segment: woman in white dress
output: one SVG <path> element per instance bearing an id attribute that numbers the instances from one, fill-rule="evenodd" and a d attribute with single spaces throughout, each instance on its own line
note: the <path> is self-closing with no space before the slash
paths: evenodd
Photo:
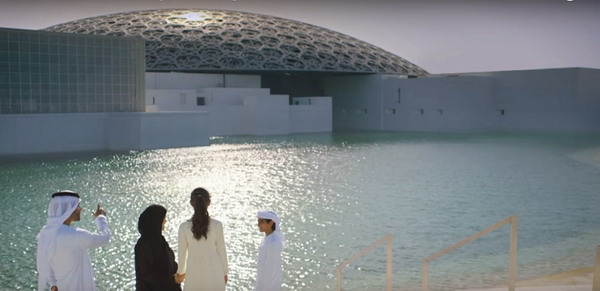
<path id="1" fill-rule="evenodd" d="M 210 218 L 207 208 L 210 204 L 210 195 L 208 191 L 202 188 L 196 188 L 191 194 L 190 203 L 194 209 L 194 214 L 191 219 L 182 223 L 179 228 L 178 237 L 178 258 L 179 264 L 177 274 L 181 276 L 185 274 L 184 291 L 189 291 L 206 290 L 211 291 L 224 290 L 228 279 L 228 265 L 222 225 L 220 221 Z"/>

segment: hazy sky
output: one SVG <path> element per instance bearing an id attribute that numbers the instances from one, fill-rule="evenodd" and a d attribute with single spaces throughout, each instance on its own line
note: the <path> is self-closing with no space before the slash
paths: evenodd
<path id="1" fill-rule="evenodd" d="M 281 17 L 309 23 L 344 33 L 375 45 L 400 56 L 422 67 L 432 73 L 451 73 L 565 67 L 579 67 L 600 68 L 600 0 L 364 0 L 149 0 L 0 0 L 0 27 L 38 29 L 81 18 L 128 11 L 167 8 L 200 8 L 244 11 Z"/>

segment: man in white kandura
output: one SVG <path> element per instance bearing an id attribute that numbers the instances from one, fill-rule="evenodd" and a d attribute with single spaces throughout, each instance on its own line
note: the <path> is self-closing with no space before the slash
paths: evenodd
<path id="1" fill-rule="evenodd" d="M 255 291 L 270 291 L 281 290 L 283 276 L 282 265 L 282 260 L 281 253 L 285 247 L 285 239 L 281 229 L 281 223 L 277 214 L 272 211 L 259 211 L 257 215 L 258 219 L 258 226 L 260 231 L 266 233 L 260 246 L 257 264 L 257 273 Z"/>
<path id="2" fill-rule="evenodd" d="M 70 226 L 72 222 L 80 220 L 80 194 L 70 191 L 62 191 L 53 194 L 48 209 L 47 223 L 41 230 L 37 237 L 38 241 L 37 256 L 38 282 L 38 291 L 47 290 L 48 286 L 53 291 L 91 291 L 96 290 L 94 281 L 93 270 L 87 249 L 100 247 L 108 244 L 110 240 L 110 233 L 106 217 L 106 213 L 101 207 L 99 202 L 94 214 L 98 233 L 92 233 L 88 231 Z"/>

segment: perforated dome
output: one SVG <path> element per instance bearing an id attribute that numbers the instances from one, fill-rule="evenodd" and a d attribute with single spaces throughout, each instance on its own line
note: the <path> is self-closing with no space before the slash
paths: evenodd
<path id="1" fill-rule="evenodd" d="M 408 75 L 426 75 L 426 71 L 402 58 L 367 43 L 337 32 L 305 23 L 276 17 L 233 11 L 192 9 L 166 9 L 128 12 L 88 18 L 48 27 L 47 31 L 131 37 L 143 37 L 146 41 L 146 71 L 219 72 L 232 72 L 255 71 L 377 73 Z"/>

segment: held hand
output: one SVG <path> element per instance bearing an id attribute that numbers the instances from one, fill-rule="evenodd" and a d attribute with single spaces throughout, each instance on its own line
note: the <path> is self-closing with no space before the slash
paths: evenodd
<path id="1" fill-rule="evenodd" d="M 100 215 L 105 215 L 106 217 L 106 211 L 102 208 L 100 203 L 98 203 L 96 211 L 93 213 L 94 217 L 96 217 Z"/>
<path id="2" fill-rule="evenodd" d="M 186 274 L 181 274 L 175 273 L 174 276 L 175 281 L 177 284 L 181 284 L 184 281 Z"/>

